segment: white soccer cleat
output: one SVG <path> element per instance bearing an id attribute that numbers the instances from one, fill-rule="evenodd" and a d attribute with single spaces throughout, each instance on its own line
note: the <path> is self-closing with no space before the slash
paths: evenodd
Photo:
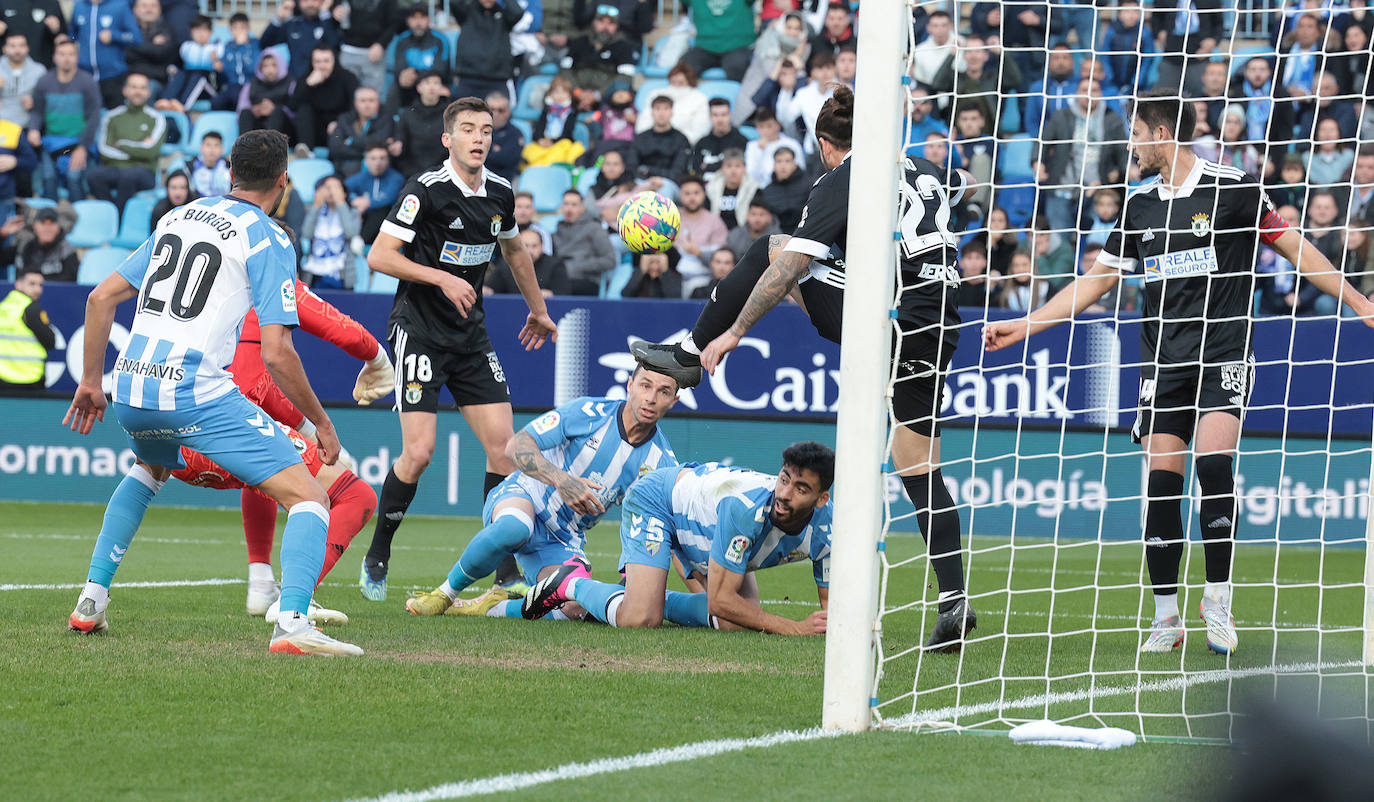
<path id="1" fill-rule="evenodd" d="M 279 599 L 280 591 L 274 580 L 253 580 L 249 579 L 246 601 L 246 611 L 251 616 L 263 616 Z"/>
<path id="2" fill-rule="evenodd" d="M 312 626 L 305 626 L 292 631 L 285 630 L 279 623 L 274 626 L 273 635 L 270 642 L 269 651 L 273 653 L 305 655 L 317 654 L 327 656 L 363 656 L 364 650 L 358 646 L 334 639 Z"/>
<path id="3" fill-rule="evenodd" d="M 1168 653 L 1180 647 L 1184 639 L 1184 632 L 1180 616 L 1172 616 L 1164 619 L 1155 619 L 1152 623 L 1150 633 L 1140 648 L 1141 653 Z"/>
<path id="4" fill-rule="evenodd" d="M 341 611 L 323 607 L 312 600 L 308 609 L 307 616 L 310 623 L 316 626 L 343 626 L 349 622 L 348 616 Z M 264 618 L 269 623 L 273 623 L 278 620 L 280 609 L 280 599 L 275 599 L 265 611 Z"/>
<path id="5" fill-rule="evenodd" d="M 94 599 L 84 596 L 78 600 L 78 604 L 69 617 L 69 630 L 90 634 L 106 631 L 108 627 L 104 608 L 98 608 Z"/>
<path id="6" fill-rule="evenodd" d="M 1207 628 L 1207 647 L 1216 654 L 1227 655 L 1234 653 L 1238 641 L 1234 621 L 1228 604 L 1204 596 L 1200 606 L 1200 615 Z"/>

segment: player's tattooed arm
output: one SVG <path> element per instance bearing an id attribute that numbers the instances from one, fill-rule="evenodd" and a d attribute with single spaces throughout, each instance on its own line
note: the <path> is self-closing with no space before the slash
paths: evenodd
<path id="1" fill-rule="evenodd" d="M 522 473 L 557 489 L 564 501 L 580 514 L 604 514 L 605 508 L 595 491 L 600 490 L 600 485 L 572 475 L 561 469 L 544 457 L 541 449 L 530 434 L 521 430 L 513 436 L 507 448 L 507 454 Z"/>
<path id="2" fill-rule="evenodd" d="M 741 337 L 769 311 L 778 305 L 809 268 L 812 261 L 812 256 L 794 251 L 782 251 L 772 262 L 755 287 L 731 328 L 731 332 L 737 337 Z"/>

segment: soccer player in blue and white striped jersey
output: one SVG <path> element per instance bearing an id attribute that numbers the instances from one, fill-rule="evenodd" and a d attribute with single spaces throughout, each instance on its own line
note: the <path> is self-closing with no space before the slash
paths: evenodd
<path id="1" fill-rule="evenodd" d="M 566 566 L 536 585 L 525 597 L 524 615 L 534 619 L 573 600 L 599 621 L 618 627 L 656 627 L 665 619 L 686 626 L 745 629 L 784 634 L 823 634 L 825 630 L 832 517 L 829 490 L 833 480 L 834 451 L 816 442 L 801 442 L 785 448 L 778 476 L 714 463 L 656 470 L 633 484 L 625 500 L 621 526 L 623 586 L 593 580 L 575 565 Z M 821 609 L 800 622 L 763 611 L 760 602 L 754 571 L 802 560 L 811 560 Z M 707 593 L 684 593 L 666 590 L 670 561 L 676 553 L 686 573 L 706 576 Z"/>
<path id="2" fill-rule="evenodd" d="M 633 481 L 658 468 L 679 464 L 658 423 L 677 400 L 678 386 L 673 379 L 641 367 L 629 379 L 626 399 L 578 398 L 530 422 L 513 437 L 506 451 L 518 469 L 489 493 L 483 512 L 484 526 L 459 557 L 442 586 L 407 600 L 407 610 L 416 615 L 437 615 L 452 611 L 457 614 L 519 617 L 519 601 L 501 605 L 509 596 L 498 586 L 477 599 L 455 605 L 459 592 L 496 570 L 506 556 L 513 554 L 530 584 L 568 564 L 585 573 L 584 534 L 613 505 L 620 503 Z"/>
<path id="3" fill-rule="evenodd" d="M 145 243 L 91 293 L 86 306 L 83 376 L 63 424 L 85 435 L 105 415 L 104 358 L 116 306 L 129 298 L 139 298 L 130 337 L 116 360 L 113 376 L 113 408 L 138 461 L 111 496 L 91 560 L 88 578 L 68 623 L 71 629 L 88 633 L 105 630 L 110 584 L 152 499 L 173 471 L 183 467 L 182 446 L 207 456 L 249 486 L 257 487 L 289 510 L 281 546 L 282 576 L 280 612 L 269 647 L 275 653 L 361 655 L 363 650 L 324 635 L 310 626 L 306 613 L 323 561 L 329 519 L 327 495 L 269 416 L 240 393 L 228 372 L 244 317 L 251 308 L 259 314 L 262 359 L 286 396 L 314 423 L 323 462 L 333 465 L 340 448 L 334 428 L 309 384 L 289 336 L 297 322 L 294 249 L 288 235 L 267 215 L 286 191 L 287 138 L 276 131 L 256 131 L 240 137 L 233 148 L 230 195 L 200 199 L 167 213 Z"/>

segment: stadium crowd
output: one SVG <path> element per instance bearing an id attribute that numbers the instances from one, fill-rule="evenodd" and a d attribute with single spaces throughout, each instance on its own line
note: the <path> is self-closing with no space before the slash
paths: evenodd
<path id="1" fill-rule="evenodd" d="M 647 0 L 449 0 L 406 7 L 397 0 L 283 0 L 270 18 L 205 17 L 191 0 L 77 0 L 68 15 L 56 0 L 10 0 L 0 21 L 0 267 L 11 276 L 37 271 L 47 280 L 95 283 L 118 265 L 119 247 L 134 248 L 165 212 L 192 199 L 228 191 L 226 152 L 238 132 L 267 127 L 287 132 L 295 148 L 291 190 L 271 213 L 298 234 L 301 278 L 315 288 L 384 292 L 395 284 L 369 272 L 363 256 L 406 179 L 444 159 L 442 111 L 449 98 L 478 95 L 491 105 L 496 125 L 488 167 L 518 188 L 516 216 L 544 293 L 647 298 L 704 297 L 758 236 L 794 229 L 821 166 L 811 129 L 833 83 L 855 83 L 857 3 L 825 5 L 824 0 L 683 0 L 686 12 L 674 26 Z M 1303 0 L 1282 11 L 1237 9 L 1235 0 L 1125 0 L 1100 9 L 1090 0 L 963 3 L 957 20 L 938 2 L 923 3 L 914 15 L 906 138 L 909 154 L 973 173 L 980 185 L 955 223 L 960 233 L 960 306 L 1031 310 L 1093 261 L 1139 176 L 1127 149 L 1131 95 L 1140 89 L 1175 86 L 1198 104 L 1193 150 L 1261 177 L 1282 216 L 1368 294 L 1374 292 L 1374 104 L 1368 104 L 1374 16 L 1366 0 Z M 681 234 L 668 254 L 633 257 L 614 234 L 616 212 L 627 197 L 645 189 L 670 195 L 682 211 Z M 1259 314 L 1333 314 L 1335 306 L 1271 251 L 1261 250 L 1256 308 Z M 1136 309 L 1139 285 L 1127 281 L 1101 308 Z M 517 291 L 499 255 L 482 291 Z M 1238 14 L 1268 38 L 1238 39 Z"/>

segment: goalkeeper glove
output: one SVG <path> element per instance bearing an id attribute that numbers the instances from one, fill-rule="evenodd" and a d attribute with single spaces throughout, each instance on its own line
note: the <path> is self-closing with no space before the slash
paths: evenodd
<path id="1" fill-rule="evenodd" d="M 366 405 L 391 393 L 394 388 L 395 378 L 394 369 L 384 349 L 379 346 L 377 355 L 367 362 L 358 375 L 352 395 L 359 405 Z"/>

